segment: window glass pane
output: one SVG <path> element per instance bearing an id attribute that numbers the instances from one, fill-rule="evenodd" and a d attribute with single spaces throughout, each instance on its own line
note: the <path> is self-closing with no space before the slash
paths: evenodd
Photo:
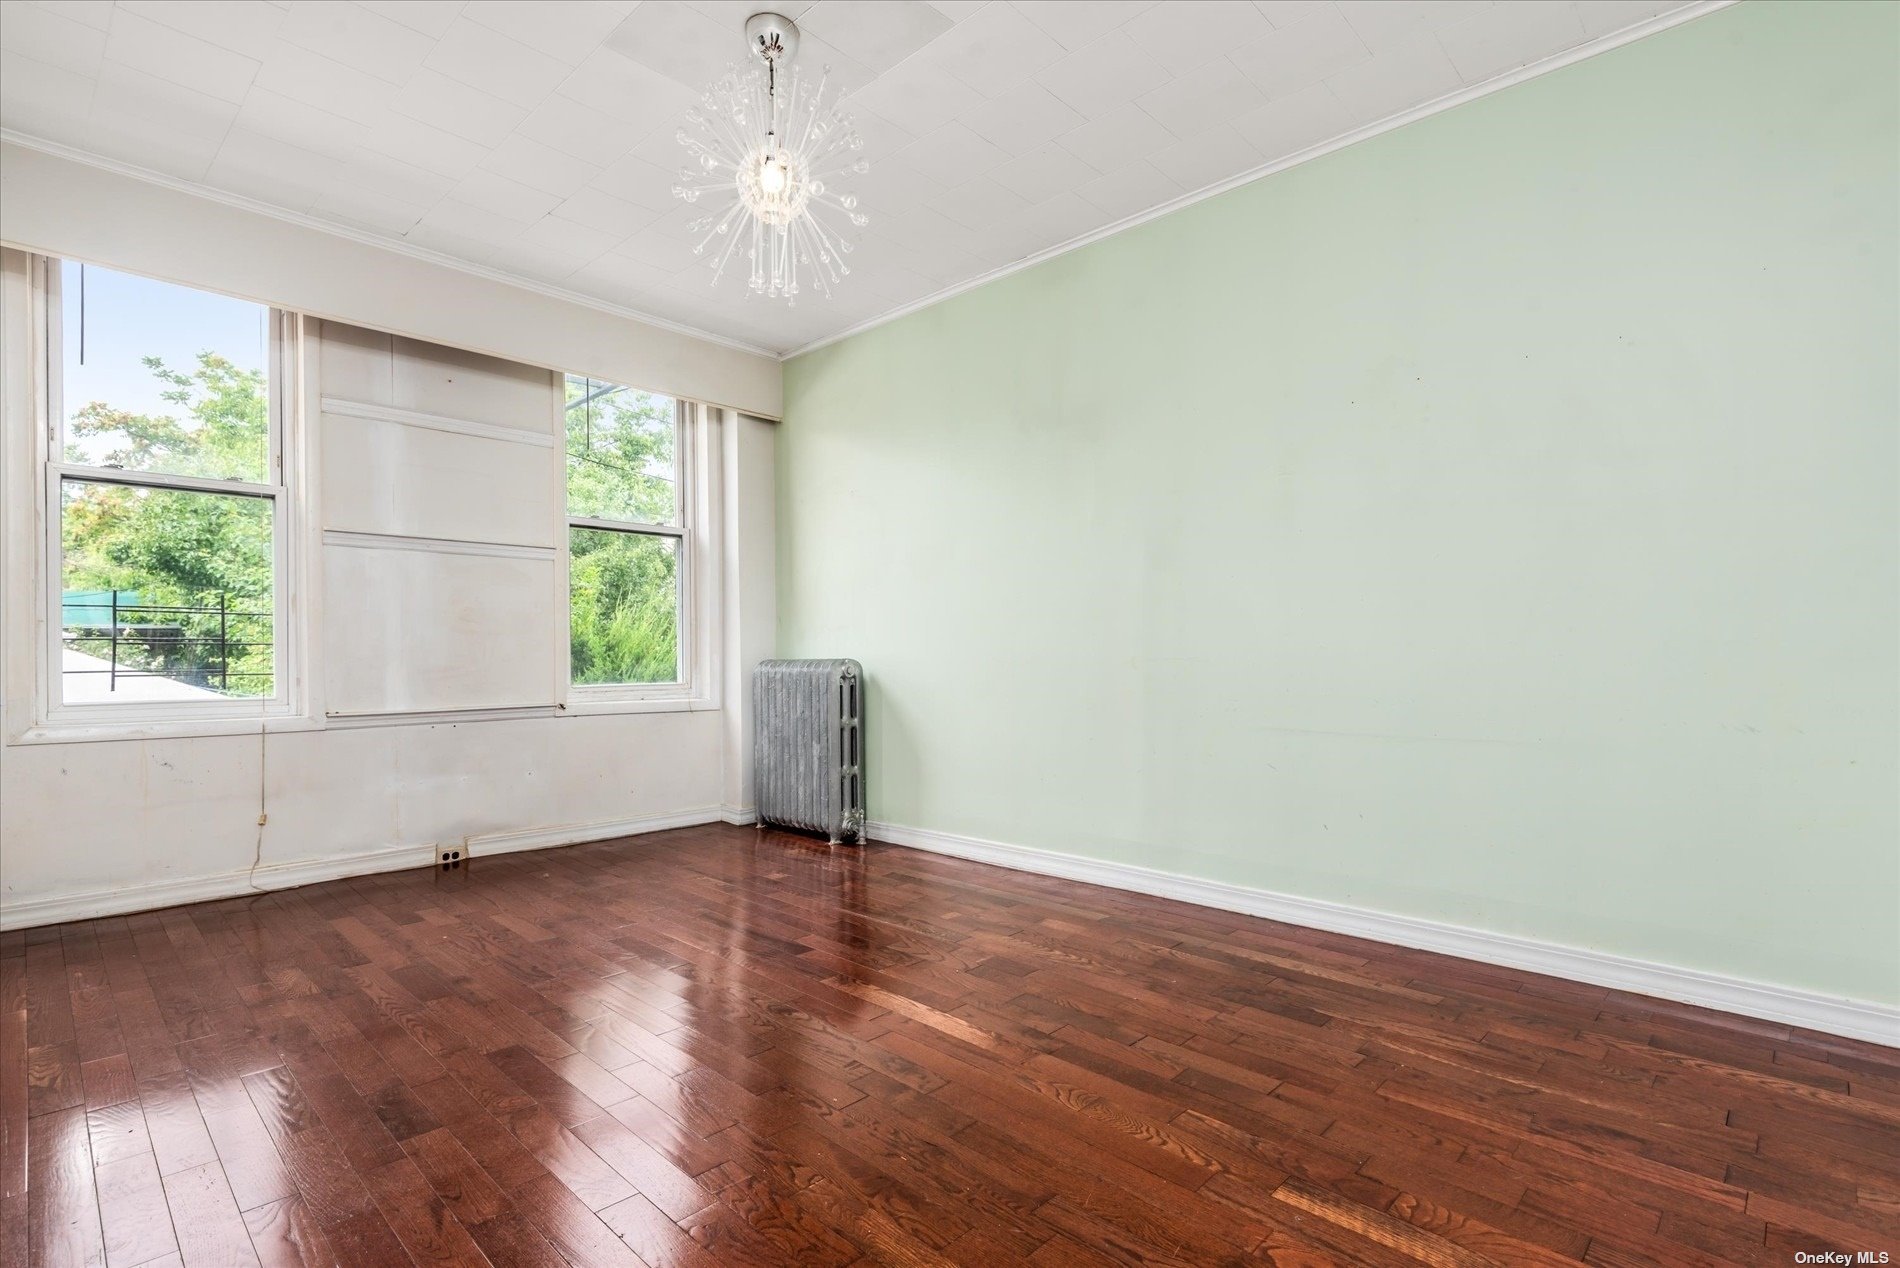
<path id="1" fill-rule="evenodd" d="M 168 701 L 177 702 L 274 695 L 273 508 L 270 499 L 70 480 L 62 481 L 61 683 L 64 703 Z"/>
<path id="2" fill-rule="evenodd" d="M 631 684 L 678 682 L 678 612 L 677 539 L 640 533 L 577 528 L 570 529 L 570 632 L 572 681 L 576 684 Z"/>
<path id="3" fill-rule="evenodd" d="M 66 462 L 153 472 L 268 482 L 268 381 L 271 312 L 267 307 L 71 261 L 60 262 L 63 445 Z"/>
<path id="4" fill-rule="evenodd" d="M 670 525 L 678 523 L 675 401 L 671 398 L 572 375 L 566 378 L 566 433 L 569 516 Z"/>

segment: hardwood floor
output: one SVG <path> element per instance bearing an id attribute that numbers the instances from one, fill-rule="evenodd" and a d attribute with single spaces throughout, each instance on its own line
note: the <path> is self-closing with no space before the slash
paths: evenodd
<path id="1" fill-rule="evenodd" d="M 1900 1263 L 1900 1051 L 1462 961 L 885 846 L 833 850 L 790 835 L 719 826 L 476 861 L 463 873 L 405 872 L 0 936 L 0 1262 L 9 1265 L 468 1264 L 579 1265 L 1173 1265 L 1794 1264 L 1796 1251 L 1887 1251 Z"/>

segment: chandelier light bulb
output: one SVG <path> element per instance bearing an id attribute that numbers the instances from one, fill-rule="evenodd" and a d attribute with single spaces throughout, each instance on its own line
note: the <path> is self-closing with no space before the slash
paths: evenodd
<path id="1" fill-rule="evenodd" d="M 768 156 L 763 162 L 760 173 L 760 184 L 766 194 L 776 195 L 782 192 L 787 182 L 786 168 L 773 157 Z"/>
<path id="2" fill-rule="evenodd" d="M 751 63 L 733 67 L 711 85 L 676 137 L 691 158 L 672 192 L 688 204 L 705 200 L 712 213 L 691 222 L 695 254 L 709 258 L 715 285 L 736 259 L 749 265 L 749 290 L 794 304 L 802 284 L 812 284 L 825 296 L 850 271 L 841 261 L 852 249 L 851 236 L 867 222 L 854 195 L 831 188 L 838 179 L 869 169 L 858 153 L 864 145 L 851 121 L 827 95 L 828 73 L 814 85 L 790 64 L 797 47 L 797 27 L 779 14 L 760 13 L 745 24 Z"/>

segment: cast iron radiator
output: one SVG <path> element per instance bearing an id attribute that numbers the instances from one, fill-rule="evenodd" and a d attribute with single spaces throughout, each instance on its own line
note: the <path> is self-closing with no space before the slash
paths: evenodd
<path id="1" fill-rule="evenodd" d="M 860 664 L 850 658 L 763 661 L 754 672 L 755 768 L 758 821 L 825 834 L 830 843 L 861 840 L 865 817 L 862 734 L 863 678 Z"/>

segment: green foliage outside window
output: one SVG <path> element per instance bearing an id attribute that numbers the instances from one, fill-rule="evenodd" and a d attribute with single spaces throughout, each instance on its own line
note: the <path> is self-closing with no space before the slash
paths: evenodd
<path id="1" fill-rule="evenodd" d="M 583 685 L 666 683 L 678 681 L 679 552 L 677 539 L 653 534 L 575 527 L 570 530 L 570 638 L 572 682 Z M 567 432 L 568 512 L 571 517 L 615 522 L 678 525 L 676 402 L 668 398 L 571 376 L 567 380 Z"/>
<path id="2" fill-rule="evenodd" d="M 120 627 L 135 627 L 117 641 L 120 668 L 154 673 L 241 696 L 270 695 L 274 690 L 272 505 L 262 498 L 67 480 L 62 487 L 63 589 L 135 592 L 139 606 L 120 615 Z M 190 371 L 171 370 L 153 356 L 142 362 L 164 386 L 159 396 L 177 412 L 135 413 L 98 401 L 86 402 L 67 417 L 65 457 L 71 463 L 212 478 L 267 479 L 269 403 L 264 372 L 241 369 L 220 355 L 205 352 Z M 109 621 L 88 608 L 86 625 L 66 629 L 68 645 L 92 657 L 110 658 Z"/>

